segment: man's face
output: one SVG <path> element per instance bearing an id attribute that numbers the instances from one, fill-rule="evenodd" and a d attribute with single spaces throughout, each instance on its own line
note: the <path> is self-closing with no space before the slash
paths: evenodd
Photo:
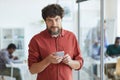
<path id="1" fill-rule="evenodd" d="M 12 54 L 15 50 L 16 49 L 11 49 L 13 48 L 9 49 L 9 53 Z"/>
<path id="2" fill-rule="evenodd" d="M 53 35 L 58 35 L 61 31 L 62 25 L 61 21 L 61 17 L 60 16 L 57 16 L 53 17 L 47 17 L 45 22 L 46 22 L 47 29 L 48 29 L 52 36 Z"/>
<path id="3" fill-rule="evenodd" d="M 115 45 L 118 46 L 120 45 L 120 39 L 117 39 Z"/>

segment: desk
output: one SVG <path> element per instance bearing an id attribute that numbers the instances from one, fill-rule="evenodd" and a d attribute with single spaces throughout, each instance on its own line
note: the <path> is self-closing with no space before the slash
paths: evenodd
<path id="1" fill-rule="evenodd" d="M 106 68 L 107 70 L 108 66 L 105 65 L 110 65 L 115 64 L 112 66 L 115 66 L 117 62 L 117 59 L 120 58 L 120 57 L 113 58 L 109 57 L 108 57 L 104 59 L 104 63 L 105 67 L 104 66 L 106 72 Z M 93 64 L 92 62 L 93 66 L 93 72 L 95 72 L 95 73 L 99 78 L 100 76 L 100 60 L 96 60 L 92 59 Z"/>
<path id="2" fill-rule="evenodd" d="M 107 64 L 116 63 L 118 58 L 120 58 L 120 57 L 113 58 L 109 57 L 104 59 L 104 64 Z M 100 64 L 100 60 L 96 60 L 92 59 L 93 63 Z"/>
<path id="3" fill-rule="evenodd" d="M 29 79 L 31 75 L 30 72 L 29 73 L 28 66 L 27 66 L 27 63 L 12 63 L 12 64 L 6 64 L 6 67 L 11 67 L 11 77 L 13 76 L 14 73 L 13 73 L 13 70 L 14 70 L 13 68 L 17 68 L 20 69 L 20 73 L 22 78 L 22 80 L 31 80 Z M 12 79 L 12 78 L 11 78 Z"/>

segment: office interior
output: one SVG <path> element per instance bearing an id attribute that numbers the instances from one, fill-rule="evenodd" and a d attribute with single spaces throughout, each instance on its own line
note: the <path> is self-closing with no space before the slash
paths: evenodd
<path id="1" fill-rule="evenodd" d="M 100 37 L 104 37 L 102 35 L 106 34 L 107 38 L 107 42 L 109 46 L 109 44 L 114 44 L 115 38 L 116 37 L 120 37 L 120 0 L 0 0 L 0 49 L 5 48 L 6 48 L 8 44 L 12 42 L 16 44 L 17 46 L 17 50 L 16 50 L 14 55 L 18 56 L 21 62 L 16 62 L 17 66 L 14 66 L 20 68 L 22 77 L 22 80 L 36 80 L 36 74 L 31 74 L 28 69 L 27 65 L 28 51 L 28 45 L 30 41 L 31 38 L 36 34 L 40 32 L 46 28 L 46 26 L 43 19 L 42 18 L 41 13 L 41 9 L 47 5 L 50 4 L 55 3 L 59 4 L 64 8 L 66 12 L 64 17 L 62 21 L 63 25 L 62 24 L 63 28 L 71 31 L 75 34 L 78 40 L 80 47 L 81 52 L 84 60 L 84 64 L 80 71 L 73 70 L 73 80 L 120 80 L 120 77 L 114 74 L 114 73 L 116 69 L 117 62 L 120 57 L 118 56 L 113 58 L 109 57 L 106 57 L 105 54 L 106 48 L 102 47 L 100 48 L 103 48 L 99 50 L 102 50 L 100 55 L 94 58 L 92 55 L 94 51 L 92 51 L 92 39 L 96 40 L 95 39 L 95 38 L 92 34 L 94 33 L 92 32 L 101 31 L 98 33 Z M 5 76 L 5 80 L 15 80 L 15 78 L 11 76 Z M 105 27 L 100 25 L 104 25 L 103 24 L 104 19 L 106 22 L 106 32 L 104 32 L 103 27 Z M 102 43 L 104 44 L 106 42 L 101 42 L 100 46 L 102 46 Z M 104 72 L 100 72 L 103 68 Z M 103 64 L 102 69 L 101 64 Z M 105 38 L 101 38 L 101 40 L 103 39 Z M 97 36 L 96 32 L 95 35 Z M 100 3 L 103 2 L 103 4 Z M 109 68 L 110 72 L 108 70 Z"/>

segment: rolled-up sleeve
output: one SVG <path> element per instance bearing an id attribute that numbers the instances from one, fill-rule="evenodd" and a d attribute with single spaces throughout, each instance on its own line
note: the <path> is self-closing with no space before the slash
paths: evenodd
<path id="1" fill-rule="evenodd" d="M 75 42 L 74 55 L 74 60 L 75 60 L 79 61 L 80 65 L 81 66 L 77 69 L 75 70 L 80 70 L 82 68 L 84 61 L 82 57 L 82 56 L 79 45 L 75 37 Z"/>
<path id="2" fill-rule="evenodd" d="M 41 60 L 40 59 L 39 57 L 40 55 L 37 43 L 35 39 L 33 38 L 32 38 L 29 44 L 28 54 L 29 52 L 28 57 L 28 63 L 29 69 L 30 67 L 33 63 L 36 63 Z"/>

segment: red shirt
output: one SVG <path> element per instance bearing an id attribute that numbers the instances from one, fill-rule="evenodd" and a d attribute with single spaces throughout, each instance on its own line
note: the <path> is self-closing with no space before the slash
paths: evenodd
<path id="1" fill-rule="evenodd" d="M 66 55 L 66 53 L 70 55 L 73 60 L 77 60 L 79 61 L 81 66 L 80 66 L 79 70 L 82 67 L 83 63 L 83 58 L 81 57 L 80 48 L 79 50 L 79 45 L 74 34 L 73 33 L 66 30 L 62 30 L 62 32 L 60 36 L 56 37 L 52 37 L 47 30 L 45 30 L 40 33 L 34 36 L 31 40 L 29 46 L 29 52 L 28 63 L 29 67 L 34 63 L 40 62 L 42 60 L 48 56 L 51 52 L 64 51 L 65 53 Z M 63 63 L 58 63 L 60 64 L 51 64 L 44 70 L 42 72 L 38 73 L 37 78 L 37 80 L 72 80 L 72 69 L 67 65 Z"/>

